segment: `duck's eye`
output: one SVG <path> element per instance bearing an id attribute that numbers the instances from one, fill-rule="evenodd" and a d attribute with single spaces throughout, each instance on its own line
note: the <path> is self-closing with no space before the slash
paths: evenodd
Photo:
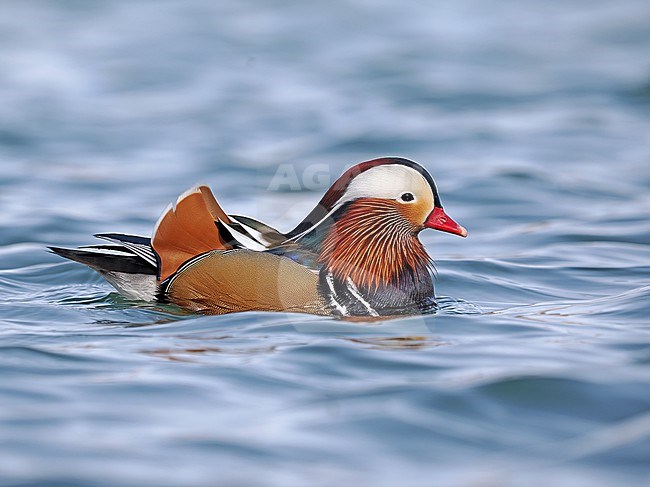
<path id="1" fill-rule="evenodd" d="M 400 198 L 402 201 L 407 202 L 413 201 L 415 198 L 413 194 L 408 192 L 401 195 Z"/>

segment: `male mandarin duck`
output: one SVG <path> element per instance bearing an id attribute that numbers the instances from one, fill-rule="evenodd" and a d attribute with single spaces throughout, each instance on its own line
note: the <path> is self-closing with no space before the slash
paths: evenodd
<path id="1" fill-rule="evenodd" d="M 152 238 L 113 233 L 95 235 L 111 243 L 71 249 L 49 247 L 54 253 L 87 265 L 97 271 L 126 298 L 173 303 L 189 310 L 211 314 L 222 314 L 241 311 L 285 311 L 349 317 L 372 317 L 421 313 L 433 310 L 436 306 L 432 276 L 432 261 L 418 237 L 420 230 L 430 228 L 466 237 L 467 231 L 444 212 L 434 181 L 429 173 L 418 163 L 402 158 L 381 158 L 360 163 L 348 170 L 336 181 L 306 218 L 286 235 L 252 218 L 225 214 L 208 187 L 200 186 L 189 190 L 165 210 L 155 227 Z"/>

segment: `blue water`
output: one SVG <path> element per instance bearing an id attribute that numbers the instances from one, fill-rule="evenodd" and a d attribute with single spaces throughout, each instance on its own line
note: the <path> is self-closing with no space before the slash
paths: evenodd
<path id="1" fill-rule="evenodd" d="M 507 486 L 637 486 L 650 484 L 650 6 L 646 0 L 544 2 L 483 0 L 436 2 L 350 1 L 40 1 L 6 0 L 0 7 L 0 486 L 418 485 Z M 45 245 L 91 245 L 93 233 L 115 230 L 147 235 L 166 204 L 194 183 L 210 183 L 227 211 L 253 216 L 287 230 L 303 217 L 347 165 L 382 155 L 399 155 L 423 162 L 436 178 L 447 212 L 470 231 L 467 239 L 426 231 L 421 236 L 436 262 L 441 310 L 436 314 L 363 325 L 301 315 L 252 313 L 206 318 L 172 308 L 125 301 L 93 271 L 45 252 Z"/>

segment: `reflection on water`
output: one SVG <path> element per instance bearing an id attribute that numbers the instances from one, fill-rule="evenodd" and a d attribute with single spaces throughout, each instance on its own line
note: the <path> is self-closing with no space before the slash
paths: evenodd
<path id="1" fill-rule="evenodd" d="M 353 342 L 368 345 L 372 348 L 376 349 L 397 350 L 422 349 L 448 345 L 444 342 L 434 340 L 430 337 L 422 336 L 404 336 L 402 337 L 375 338 L 361 338 L 349 339 Z"/>
<path id="2" fill-rule="evenodd" d="M 0 486 L 226 485 L 303 485 L 307 483 L 377 485 L 644 485 L 649 482 L 650 337 L 648 333 L 650 256 L 650 118 L 647 107 L 650 72 L 650 3 L 640 0 L 546 3 L 467 0 L 411 3 L 336 0 L 325 4 L 288 1 L 223 3 L 199 0 L 148 2 L 9 2 L 2 3 L 0 19 L 0 210 Z M 326 184 L 348 165 L 382 155 L 399 155 L 423 162 L 436 178 L 446 210 L 470 230 L 465 240 L 425 231 L 421 237 L 436 262 L 439 311 L 430 315 L 360 323 L 298 314 L 250 313 L 217 317 L 196 316 L 173 307 L 123 300 L 94 272 L 46 253 L 45 246 L 91 244 L 94 232 L 115 231 L 148 235 L 164 206 L 192 184 L 209 183 L 227 211 L 256 217 L 287 231 L 317 203 Z M 280 171 L 295 176 L 291 188 L 276 185 Z"/>

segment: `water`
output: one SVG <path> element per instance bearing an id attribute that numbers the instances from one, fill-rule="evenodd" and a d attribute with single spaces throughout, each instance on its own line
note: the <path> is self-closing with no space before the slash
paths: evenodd
<path id="1" fill-rule="evenodd" d="M 529 1 L 380 2 L 334 0 L 318 6 L 314 2 L 68 1 L 4 1 L 0 7 L 0 377 L 0 485 L 9 486 L 414 485 L 491 485 L 636 486 L 650 483 L 650 57 L 650 5 L 644 0 L 543 2 Z M 45 245 L 90 245 L 93 233 L 113 230 L 147 235 L 164 206 L 193 183 L 210 183 L 227 211 L 255 216 L 287 230 L 308 212 L 329 182 L 350 164 L 389 153 L 421 161 L 433 172 L 448 213 L 471 232 L 466 240 L 434 232 L 421 234 L 438 267 L 439 314 L 364 325 L 307 316 L 257 313 L 215 317 L 191 316 L 173 308 L 124 301 L 93 271 L 44 252 Z"/>

